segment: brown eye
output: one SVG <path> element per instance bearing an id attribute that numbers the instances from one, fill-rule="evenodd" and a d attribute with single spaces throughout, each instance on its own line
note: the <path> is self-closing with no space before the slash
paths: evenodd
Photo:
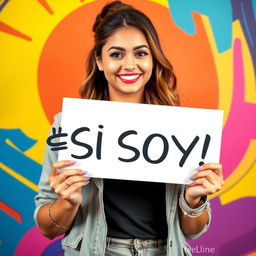
<path id="1" fill-rule="evenodd" d="M 111 53 L 110 56 L 110 57 L 115 58 L 120 58 L 124 56 L 122 54 L 118 52 L 113 52 L 115 53 Z"/>
<path id="2" fill-rule="evenodd" d="M 148 55 L 148 53 L 144 51 L 140 51 L 136 53 L 136 56 L 141 57 Z"/>

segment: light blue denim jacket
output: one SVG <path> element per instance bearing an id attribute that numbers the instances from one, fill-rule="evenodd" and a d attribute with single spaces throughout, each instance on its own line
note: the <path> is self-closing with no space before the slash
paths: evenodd
<path id="1" fill-rule="evenodd" d="M 86 186 L 82 188 L 83 200 L 78 211 L 73 225 L 62 240 L 62 245 L 66 255 L 71 256 L 75 255 L 92 256 L 104 256 L 106 247 L 107 227 L 104 211 L 103 194 L 103 180 L 98 178 L 92 178 L 90 183 Z M 195 235 L 185 236 L 180 227 L 178 212 L 178 200 L 179 194 L 184 192 L 185 185 L 170 184 L 166 184 L 166 214 L 168 226 L 167 256 L 191 255 L 189 244 L 186 243 L 185 238 L 192 239 L 196 239 L 207 230 L 211 220 L 211 212 L 208 198 L 203 205 L 196 209 L 191 209 L 186 203 L 183 196 L 182 200 L 182 204 L 185 210 L 189 213 L 196 213 L 206 206 L 209 213 L 209 222 L 200 233 Z M 41 206 L 49 202 L 56 200 L 58 196 L 55 192 L 51 190 L 48 180 L 51 168 L 53 162 L 57 161 L 58 155 L 57 151 L 51 151 L 49 146 L 47 144 L 46 149 L 42 172 L 39 184 L 39 192 L 35 199 L 36 209 L 35 207 L 34 218 L 37 224 L 37 212 Z M 53 127 L 57 128 L 60 127 L 61 114 L 55 115 L 55 120 Z"/>

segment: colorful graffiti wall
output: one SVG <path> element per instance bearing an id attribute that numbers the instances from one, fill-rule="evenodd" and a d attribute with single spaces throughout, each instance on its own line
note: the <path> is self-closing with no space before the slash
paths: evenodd
<path id="1" fill-rule="evenodd" d="M 146 0 L 136 1 L 126 0 L 131 4 L 145 12 L 152 20 L 158 30 L 164 52 L 173 64 L 178 80 L 179 91 L 183 106 L 204 108 L 221 109 L 225 112 L 224 116 L 221 161 L 224 170 L 225 184 L 222 190 L 211 198 L 213 217 L 211 228 L 200 239 L 190 242 L 193 255 L 217 255 L 248 256 L 256 255 L 256 89 L 255 79 L 256 57 L 256 0 Z M 54 114 L 61 111 L 62 97 L 78 97 L 78 89 L 84 77 L 85 59 L 92 45 L 92 36 L 91 27 L 96 15 L 106 1 L 58 0 L 1 0 L 0 8 L 0 153 L 0 255 L 5 256 L 13 255 L 20 256 L 29 255 L 38 256 L 63 255 L 59 238 L 50 241 L 41 236 L 32 218 L 34 207 L 33 198 L 38 190 L 37 185 L 40 175 L 45 143 Z"/>

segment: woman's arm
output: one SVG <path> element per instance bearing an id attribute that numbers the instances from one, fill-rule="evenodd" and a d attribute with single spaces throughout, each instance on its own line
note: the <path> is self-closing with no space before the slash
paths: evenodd
<path id="1" fill-rule="evenodd" d="M 183 196 L 188 206 L 193 209 L 199 208 L 203 203 L 202 198 L 206 198 L 207 195 L 210 195 L 220 190 L 224 183 L 223 179 L 222 170 L 222 166 L 219 164 L 210 163 L 204 165 L 200 167 L 198 173 L 192 177 L 192 181 L 193 180 L 192 184 L 186 187 Z M 188 236 L 196 234 L 203 230 L 205 226 L 209 221 L 209 214 L 206 206 L 203 210 L 200 216 L 194 217 L 184 214 L 184 213 L 179 206 L 179 216 L 181 228 L 184 234 Z"/>
<path id="2" fill-rule="evenodd" d="M 68 231 L 71 226 L 80 205 L 83 199 L 81 191 L 81 188 L 89 183 L 89 178 L 85 176 L 85 172 L 78 169 L 65 169 L 61 171 L 59 169 L 69 166 L 71 166 L 75 163 L 72 161 L 58 161 L 53 164 L 49 178 L 49 183 L 51 188 L 55 193 L 59 195 L 58 199 L 49 203 L 47 203 L 40 207 L 37 213 L 37 222 L 40 229 L 43 235 L 50 239 L 63 234 Z"/>

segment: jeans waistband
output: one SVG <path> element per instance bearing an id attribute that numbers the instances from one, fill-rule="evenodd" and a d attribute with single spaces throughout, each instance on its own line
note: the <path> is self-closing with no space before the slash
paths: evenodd
<path id="1" fill-rule="evenodd" d="M 133 248 L 135 245 L 140 246 L 146 248 L 159 248 L 163 247 L 167 244 L 167 240 L 165 239 L 158 239 L 154 240 L 150 239 L 146 240 L 137 238 L 133 239 L 123 239 L 117 238 L 107 237 L 107 246 L 111 245 L 115 245 L 119 247 L 129 248 Z"/>

